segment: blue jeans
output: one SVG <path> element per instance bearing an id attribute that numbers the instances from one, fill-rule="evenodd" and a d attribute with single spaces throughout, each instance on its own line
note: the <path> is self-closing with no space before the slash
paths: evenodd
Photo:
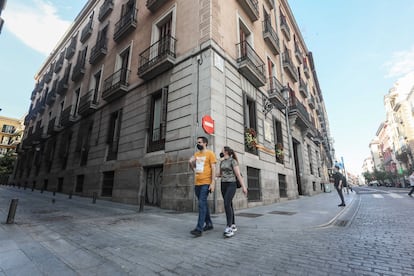
<path id="1" fill-rule="evenodd" d="M 203 232 L 204 224 L 208 225 L 212 225 L 212 223 L 211 219 L 208 205 L 207 200 L 209 192 L 209 184 L 204 184 L 202 185 L 196 185 L 195 188 L 195 193 L 198 199 L 198 205 L 199 213 L 197 226 L 196 229 Z"/>

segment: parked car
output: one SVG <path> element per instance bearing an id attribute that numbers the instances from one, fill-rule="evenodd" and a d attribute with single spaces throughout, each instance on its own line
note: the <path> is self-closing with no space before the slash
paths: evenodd
<path id="1" fill-rule="evenodd" d="M 369 186 L 380 186 L 379 182 L 376 180 L 372 180 L 374 181 L 369 182 Z"/>

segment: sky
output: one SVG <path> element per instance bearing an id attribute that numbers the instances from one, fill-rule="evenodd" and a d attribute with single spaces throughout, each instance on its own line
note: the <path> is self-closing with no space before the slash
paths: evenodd
<path id="1" fill-rule="evenodd" d="M 370 156 L 369 144 L 374 137 L 380 125 L 386 118 L 383 98 L 396 83 L 400 86 L 406 86 L 407 81 L 412 81 L 414 68 L 414 1 L 408 0 L 289 0 L 289 4 L 309 51 L 313 53 L 317 75 L 327 109 L 331 135 L 334 140 L 335 155 L 338 160 L 344 159 L 345 169 L 354 173 L 361 173 L 364 159 Z"/>
<path id="2" fill-rule="evenodd" d="M 374 138 L 379 126 L 385 119 L 385 112 L 383 98 L 396 82 L 403 83 L 409 73 L 414 71 L 414 0 L 288 0 L 308 50 L 312 52 L 318 77 L 328 114 L 329 123 L 337 159 L 343 158 L 347 170 L 354 173 L 360 173 L 364 158 L 370 156 L 369 143 Z M 49 54 L 88 0 L 10 0 L 1 14 L 5 21 L 0 38 L 0 116 L 19 118 L 23 117 L 29 108 L 31 91 L 34 87 L 34 77 Z"/>

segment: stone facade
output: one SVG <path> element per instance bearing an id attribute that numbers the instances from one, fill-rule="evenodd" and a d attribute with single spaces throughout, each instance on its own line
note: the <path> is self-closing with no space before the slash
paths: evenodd
<path id="1" fill-rule="evenodd" d="M 176 210 L 196 210 L 196 202 L 193 190 L 193 174 L 188 165 L 188 159 L 194 153 L 196 137 L 208 136 L 210 148 L 218 155 L 224 145 L 228 145 L 237 152 L 241 166 L 241 170 L 249 188 L 249 198 L 237 193 L 234 202 L 236 209 L 269 204 L 301 195 L 312 195 L 322 191 L 322 184 L 328 182 L 328 170 L 332 165 L 332 151 L 327 116 L 311 53 L 307 49 L 290 9 L 286 1 L 258 0 L 221 1 L 215 0 L 138 1 L 124 0 L 102 1 L 90 0 L 38 73 L 35 88 L 31 95 L 32 103 L 25 121 L 26 126 L 25 139 L 29 140 L 22 149 L 13 180 L 15 184 L 67 193 L 72 193 L 134 204 L 149 204 Z M 211 207 L 217 212 L 224 211 L 219 186 L 210 198 Z M 209 114 L 214 120 L 215 130 L 214 135 L 206 135 L 202 127 L 202 117 Z M 246 129 L 255 129 L 256 143 L 250 147 L 245 142 Z M 287 101 L 282 94 L 290 96 Z"/>

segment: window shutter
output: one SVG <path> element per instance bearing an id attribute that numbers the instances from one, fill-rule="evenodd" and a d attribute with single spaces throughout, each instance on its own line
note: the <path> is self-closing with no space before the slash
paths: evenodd
<path id="1" fill-rule="evenodd" d="M 161 132 L 161 139 L 165 139 L 166 131 L 167 110 L 168 100 L 168 88 L 166 87 L 164 88 L 162 88 L 162 96 L 161 101 L 162 105 L 161 118 L 161 124 L 160 128 Z"/>
<path id="2" fill-rule="evenodd" d="M 115 130 L 114 131 L 116 120 L 115 113 L 110 114 L 109 123 L 107 134 L 107 144 L 111 144 L 113 141 Z"/>
<path id="3" fill-rule="evenodd" d="M 243 112 L 244 124 L 244 128 L 248 128 L 249 127 L 248 124 L 248 115 L 249 111 L 248 110 L 247 97 L 246 92 L 243 91 L 242 97 L 243 99 Z"/>
<path id="4" fill-rule="evenodd" d="M 121 128 L 122 120 L 122 109 L 120 109 L 117 113 L 117 126 L 116 124 L 117 129 L 115 131 L 115 139 L 113 139 L 114 144 L 114 148 L 116 148 L 119 143 L 120 137 Z"/>
<path id="5" fill-rule="evenodd" d="M 145 124 L 145 128 L 148 132 L 149 128 L 150 130 L 152 118 L 151 114 L 152 108 L 152 95 L 148 95 L 150 96 L 147 96 L 146 107 L 146 113 Z"/>

